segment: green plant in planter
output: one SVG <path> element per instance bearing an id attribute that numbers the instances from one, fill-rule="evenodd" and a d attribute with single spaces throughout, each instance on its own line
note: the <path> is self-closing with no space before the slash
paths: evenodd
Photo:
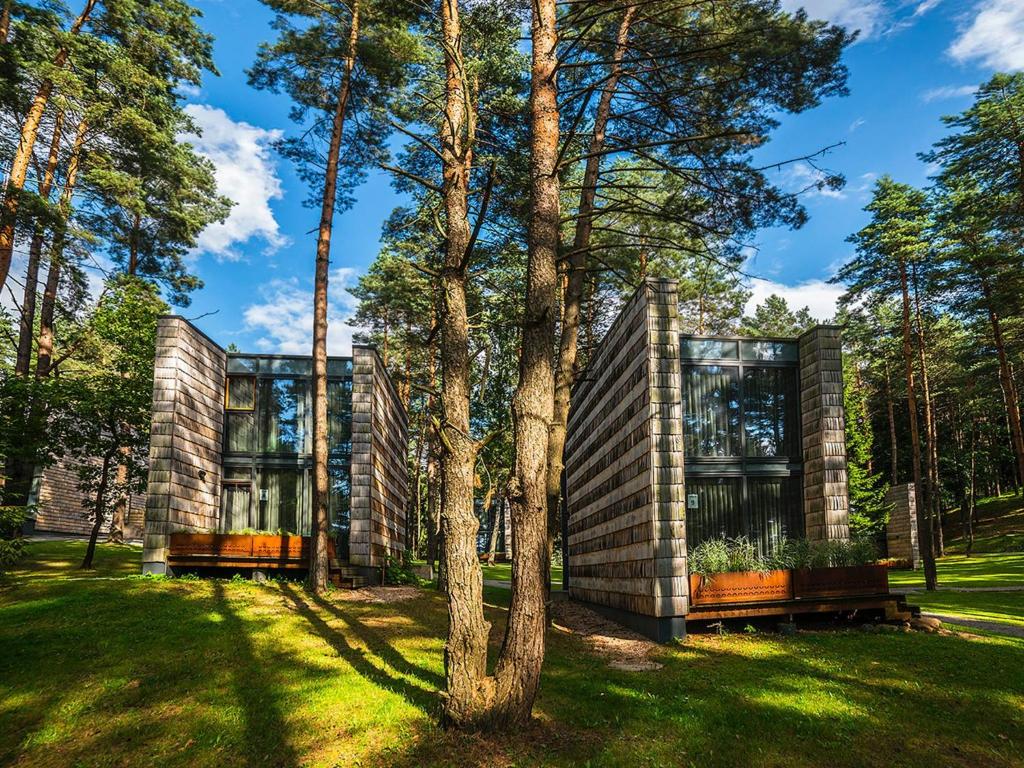
<path id="1" fill-rule="evenodd" d="M 871 538 L 856 536 L 849 540 L 813 542 L 805 538 L 780 541 L 769 554 L 761 556 L 751 541 L 743 536 L 735 538 L 719 538 L 702 541 L 690 554 L 690 573 L 705 577 L 719 573 L 749 571 L 762 573 L 774 570 L 859 566 L 874 563 L 879 555 Z"/>

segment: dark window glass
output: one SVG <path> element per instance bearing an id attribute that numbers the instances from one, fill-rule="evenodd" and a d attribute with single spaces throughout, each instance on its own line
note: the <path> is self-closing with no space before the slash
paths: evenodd
<path id="1" fill-rule="evenodd" d="M 351 376 L 353 372 L 351 358 L 329 358 L 327 364 L 327 372 L 329 376 Z"/>
<path id="2" fill-rule="evenodd" d="M 269 358 L 264 361 L 264 371 L 268 370 L 273 373 L 278 374 L 289 374 L 309 376 L 312 375 L 312 358 Z"/>
<path id="3" fill-rule="evenodd" d="M 224 467 L 224 480 L 247 480 L 251 479 L 252 475 L 251 467 L 247 466 L 239 467 Z"/>
<path id="4" fill-rule="evenodd" d="M 705 540 L 724 537 L 732 538 L 741 535 L 745 529 L 742 517 L 741 478 L 688 478 L 686 484 L 686 510 L 687 548 L 693 548 Z"/>
<path id="5" fill-rule="evenodd" d="M 786 477 L 784 478 L 749 478 L 747 487 L 750 522 L 749 538 L 755 543 L 762 554 L 768 554 L 780 543 L 787 539 L 801 538 L 804 534 L 804 523 L 801 481 L 800 477 Z"/>
<path id="6" fill-rule="evenodd" d="M 309 526 L 305 518 L 303 500 L 304 490 L 303 485 L 304 471 L 296 468 L 264 469 L 260 471 L 259 526 L 261 530 L 308 534 Z"/>
<path id="7" fill-rule="evenodd" d="M 738 359 L 738 346 L 736 341 L 732 340 L 707 339 L 688 337 L 684 337 L 681 341 L 681 357 L 691 359 Z"/>
<path id="8" fill-rule="evenodd" d="M 259 369 L 259 358 L 247 357 L 228 357 L 227 362 L 227 373 L 256 373 Z"/>
<path id="9" fill-rule="evenodd" d="M 260 451 L 268 453 L 300 453 L 309 452 L 307 441 L 310 417 L 309 408 L 309 382 L 303 380 L 283 379 L 261 380 L 259 401 L 260 419 Z"/>
<path id="10" fill-rule="evenodd" d="M 346 561 L 349 557 L 349 539 L 351 519 L 350 514 L 351 492 L 350 473 L 349 464 L 330 464 L 328 470 L 330 486 L 329 501 L 329 509 L 331 528 L 335 541 L 339 558 Z"/>
<path id="11" fill-rule="evenodd" d="M 251 517 L 251 485 L 247 483 L 231 483 L 223 485 L 221 528 L 226 532 L 242 530 L 253 527 Z"/>
<path id="12" fill-rule="evenodd" d="M 329 381 L 327 390 L 328 398 L 328 430 L 329 452 L 331 460 L 349 460 L 351 453 L 352 397 L 352 383 L 350 379 L 345 381 Z"/>
<path id="13" fill-rule="evenodd" d="M 730 366 L 712 366 L 692 366 L 684 368 L 684 430 L 686 455 L 697 457 L 731 457 L 740 455 L 739 424 L 739 390 L 738 369 Z"/>
<path id="14" fill-rule="evenodd" d="M 230 410 L 253 410 L 255 406 L 256 387 L 254 377 L 228 377 L 226 388 L 226 407 Z"/>
<path id="15" fill-rule="evenodd" d="M 745 437 L 745 456 L 750 457 L 794 457 L 799 455 L 797 443 L 797 371 L 793 368 L 767 367 L 746 367 L 744 371 L 743 392 L 743 421 Z"/>
<path id="16" fill-rule="evenodd" d="M 225 451 L 230 452 L 252 452 L 255 448 L 255 420 L 253 412 L 230 412 L 226 413 L 226 428 Z"/>
<path id="17" fill-rule="evenodd" d="M 797 361 L 799 356 L 797 341 L 743 340 L 741 344 L 742 356 L 743 360 L 764 361 Z"/>

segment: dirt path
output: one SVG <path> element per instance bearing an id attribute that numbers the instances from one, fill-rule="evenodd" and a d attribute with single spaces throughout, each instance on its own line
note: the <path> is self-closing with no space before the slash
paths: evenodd
<path id="1" fill-rule="evenodd" d="M 999 635 L 1024 639 L 1024 627 L 993 621 L 976 619 L 954 615 L 923 612 L 922 616 L 938 619 L 944 623 L 984 630 Z"/>

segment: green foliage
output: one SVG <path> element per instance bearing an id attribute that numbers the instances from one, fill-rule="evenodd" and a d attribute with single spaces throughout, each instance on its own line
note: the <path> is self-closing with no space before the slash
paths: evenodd
<path id="1" fill-rule="evenodd" d="M 406 585 L 419 586 L 423 583 L 414 571 L 412 553 L 406 549 L 399 560 L 389 554 L 386 559 L 385 572 L 385 583 L 391 585 Z"/>
<path id="2" fill-rule="evenodd" d="M 874 436 L 870 415 L 868 391 L 864 385 L 859 368 L 861 361 L 848 351 L 843 358 L 843 374 L 848 486 L 850 505 L 849 515 L 851 531 L 855 534 L 865 534 L 883 531 L 888 519 L 889 510 L 885 502 L 886 487 L 882 481 L 880 473 L 871 471 Z"/>
<path id="3" fill-rule="evenodd" d="M 785 298 L 772 294 L 766 298 L 764 302 L 756 306 L 753 316 L 744 316 L 740 324 L 739 334 L 760 337 L 795 337 L 814 326 L 818 321 L 810 315 L 809 307 L 804 307 L 795 311 L 791 310 Z"/>
<path id="4" fill-rule="evenodd" d="M 866 565 L 878 561 L 878 552 L 872 540 L 864 536 L 854 536 L 847 540 L 813 542 L 806 539 L 789 539 L 781 542 L 767 555 L 760 555 L 750 541 L 744 537 L 708 539 L 700 543 L 689 555 L 689 568 L 691 573 L 706 577 L 715 573 L 738 572 L 765 572 L 773 570 L 838 567 Z"/>
<path id="5" fill-rule="evenodd" d="M 23 524 L 28 516 L 28 508 L 20 506 L 0 506 L 0 578 L 24 555 L 25 544 L 21 534 Z"/>

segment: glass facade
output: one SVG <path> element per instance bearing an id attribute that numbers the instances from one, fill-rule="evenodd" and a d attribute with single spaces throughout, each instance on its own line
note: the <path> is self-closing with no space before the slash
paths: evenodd
<path id="1" fill-rule="evenodd" d="M 301 357 L 229 355 L 228 372 L 225 389 L 224 471 L 221 526 L 223 532 L 248 529 L 309 535 L 312 527 L 312 360 Z M 331 358 L 328 363 L 328 425 L 330 489 L 329 504 L 332 529 L 340 557 L 346 558 L 350 523 L 350 490 L 352 398 L 352 364 L 349 358 Z"/>
<path id="2" fill-rule="evenodd" d="M 684 336 L 681 341 L 686 488 L 687 540 L 690 548 L 709 538 L 747 536 L 764 554 L 784 539 L 804 535 L 801 480 L 802 468 L 799 399 L 799 352 L 796 340 L 728 339 Z"/>

